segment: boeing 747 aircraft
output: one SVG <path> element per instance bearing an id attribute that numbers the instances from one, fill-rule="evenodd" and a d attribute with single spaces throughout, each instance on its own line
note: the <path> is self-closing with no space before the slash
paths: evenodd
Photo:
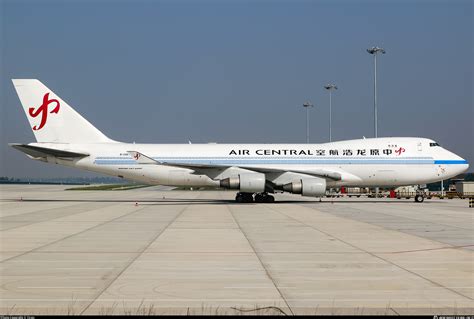
<path id="1" fill-rule="evenodd" d="M 154 185 L 183 186 L 201 187 L 205 186 L 218 187 L 237 190 L 236 202 L 273 202 L 274 198 L 270 193 L 287 192 L 315 197 L 324 196 L 327 188 L 342 187 L 390 187 L 431 183 L 450 178 L 468 170 L 467 161 L 442 147 L 432 140 L 424 138 L 392 137 L 351 140 L 320 144 L 134 144 L 118 142 L 107 137 L 79 114 L 67 103 L 36 79 L 15 79 L 13 83 L 36 139 L 36 143 L 9 145 L 23 152 L 32 159 L 73 167 Z M 415 201 L 423 201 L 423 196 L 417 195 Z"/>

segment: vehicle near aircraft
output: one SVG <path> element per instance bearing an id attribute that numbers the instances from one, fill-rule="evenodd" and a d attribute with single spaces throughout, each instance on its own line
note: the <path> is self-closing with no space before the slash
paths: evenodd
<path id="1" fill-rule="evenodd" d="M 424 138 L 398 137 L 371 138 L 319 144 L 135 144 L 118 142 L 107 137 L 79 114 L 67 103 L 38 80 L 34 79 L 18 79 L 12 80 L 37 142 L 26 144 L 9 144 L 14 148 L 23 152 L 32 159 L 96 172 L 153 185 L 205 187 L 219 187 L 237 190 L 236 202 L 274 202 L 273 192 L 286 192 L 314 197 L 324 197 L 327 188 L 344 187 L 393 187 L 405 185 L 424 184 L 444 180 L 464 172 L 468 169 L 467 161 L 442 147 L 432 140 Z M 414 200 L 423 202 L 423 196 L 419 195 Z"/>

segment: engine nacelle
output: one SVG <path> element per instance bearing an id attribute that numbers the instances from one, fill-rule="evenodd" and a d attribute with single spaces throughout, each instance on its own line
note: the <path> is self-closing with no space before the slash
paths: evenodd
<path id="1" fill-rule="evenodd" d="M 326 191 L 326 180 L 321 178 L 310 178 L 306 179 L 302 179 L 298 181 L 290 183 L 283 185 L 283 190 L 291 193 L 300 194 L 303 196 L 320 197 L 325 195 Z"/>
<path id="2" fill-rule="evenodd" d="M 255 193 L 265 192 L 265 174 L 261 173 L 242 173 L 237 176 L 224 179 L 220 180 L 220 186 L 224 188 L 233 189 L 238 189 L 242 192 Z"/>

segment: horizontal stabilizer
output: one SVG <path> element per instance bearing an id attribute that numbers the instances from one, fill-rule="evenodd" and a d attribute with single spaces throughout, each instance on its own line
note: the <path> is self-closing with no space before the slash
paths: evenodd
<path id="1" fill-rule="evenodd" d="M 50 156 L 62 158 L 80 158 L 89 156 L 89 154 L 84 153 L 80 153 L 74 152 L 55 149 L 35 146 L 24 144 L 8 144 L 18 150 L 26 154 L 35 158 L 38 158 Z"/>
<path id="2" fill-rule="evenodd" d="M 127 151 L 138 164 L 161 164 L 161 163 L 139 152 L 135 151 Z"/>

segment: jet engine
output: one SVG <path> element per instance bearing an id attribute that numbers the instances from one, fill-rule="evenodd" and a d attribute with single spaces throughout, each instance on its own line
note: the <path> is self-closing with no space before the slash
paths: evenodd
<path id="1" fill-rule="evenodd" d="M 265 174 L 261 173 L 242 173 L 237 176 L 224 179 L 220 180 L 220 186 L 224 188 L 231 189 L 238 189 L 242 192 L 251 193 L 260 193 L 265 191 Z"/>
<path id="2" fill-rule="evenodd" d="M 300 194 L 303 196 L 320 197 L 325 195 L 326 191 L 326 180 L 321 178 L 309 178 L 307 179 L 301 179 L 297 181 L 283 185 L 283 190 L 291 193 Z"/>

